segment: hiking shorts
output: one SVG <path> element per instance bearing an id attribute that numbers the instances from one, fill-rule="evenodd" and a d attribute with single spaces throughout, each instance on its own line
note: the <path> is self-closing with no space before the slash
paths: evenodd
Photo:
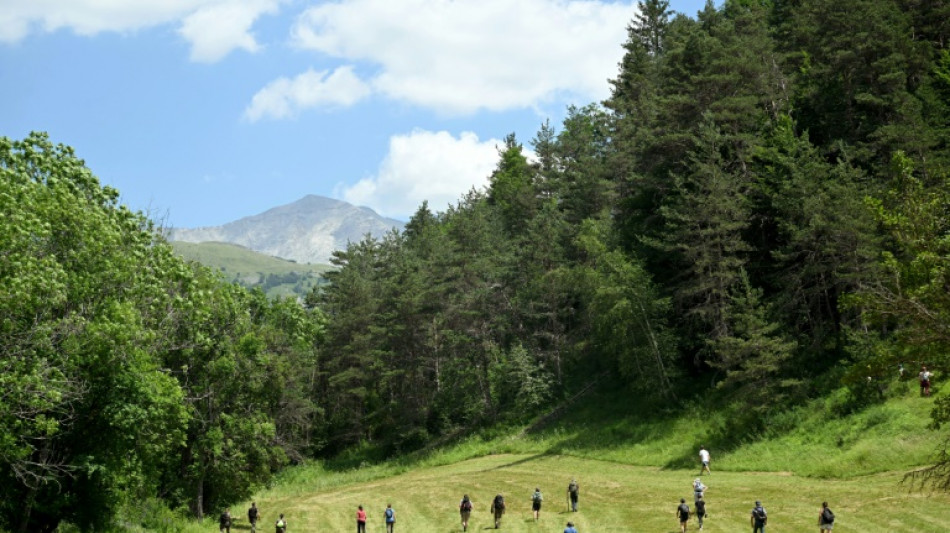
<path id="1" fill-rule="evenodd" d="M 532 510 L 535 511 L 539 511 L 541 508 L 541 502 L 539 501 L 533 501 L 532 504 Z"/>
<path id="2" fill-rule="evenodd" d="M 471 515 L 471 511 L 460 511 L 461 520 L 465 522 L 469 521 Z"/>
<path id="3" fill-rule="evenodd" d="M 820 526 L 820 530 L 827 531 L 831 531 L 833 528 L 833 523 L 828 523 L 830 524 L 821 524 Z"/>

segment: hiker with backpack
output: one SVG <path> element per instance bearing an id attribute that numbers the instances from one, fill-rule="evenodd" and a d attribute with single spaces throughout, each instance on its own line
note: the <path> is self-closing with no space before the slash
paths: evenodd
<path id="1" fill-rule="evenodd" d="M 248 510 L 248 520 L 251 527 L 252 533 L 256 532 L 256 523 L 258 519 L 259 514 L 259 510 L 256 506 L 256 502 L 252 502 L 251 506 Z"/>
<path id="2" fill-rule="evenodd" d="M 755 501 L 755 507 L 751 510 L 750 521 L 753 528 L 753 533 L 765 533 L 765 527 L 767 523 L 767 513 L 760 501 Z"/>
<path id="3" fill-rule="evenodd" d="M 676 510 L 676 514 L 678 518 L 680 525 L 680 529 L 681 533 L 685 533 L 687 529 L 687 524 L 689 519 L 690 513 L 689 506 L 685 503 L 685 499 L 681 498 L 680 503 Z"/>
<path id="4" fill-rule="evenodd" d="M 695 515 L 696 515 L 698 522 L 698 529 L 703 531 L 704 523 L 704 519 L 706 516 L 706 512 L 705 501 L 701 495 L 695 499 L 694 504 Z"/>
<path id="5" fill-rule="evenodd" d="M 579 493 L 579 485 L 574 478 L 572 479 L 567 488 L 567 493 L 570 504 L 570 508 L 571 512 L 577 512 L 577 508 Z"/>
<path id="6" fill-rule="evenodd" d="M 392 508 L 391 504 L 387 504 L 387 508 L 384 512 L 384 517 L 386 528 L 387 533 L 393 533 L 394 526 L 395 520 L 395 513 Z"/>
<path id="7" fill-rule="evenodd" d="M 708 487 L 703 484 L 700 478 L 696 478 L 693 483 L 694 502 L 704 497 L 705 491 Z"/>
<path id="8" fill-rule="evenodd" d="M 498 494 L 493 500 L 489 511 L 493 514 L 494 518 L 495 529 L 500 528 L 502 518 L 505 512 L 505 505 L 504 498 L 502 494 Z"/>
<path id="9" fill-rule="evenodd" d="M 362 505 L 358 505 L 358 510 L 356 514 L 357 524 L 357 533 L 366 533 L 366 524 L 367 516 L 364 510 Z"/>
<path id="10" fill-rule="evenodd" d="M 820 533 L 827 531 L 832 531 L 835 519 L 835 515 L 829 507 L 827 502 L 822 502 L 822 507 L 819 512 L 818 523 Z"/>
<path id="11" fill-rule="evenodd" d="M 535 521 L 538 521 L 540 511 L 542 506 L 543 496 L 539 488 L 537 486 L 531 498 L 532 502 L 532 509 Z"/>
<path id="12" fill-rule="evenodd" d="M 278 520 L 275 523 L 275 533 L 286 533 L 287 529 L 287 523 L 284 518 L 284 514 L 281 513 Z"/>
<path id="13" fill-rule="evenodd" d="M 473 503 L 472 502 L 467 494 L 465 494 L 460 502 L 459 507 L 460 515 L 463 528 L 463 532 L 467 530 L 468 522 L 470 518 L 473 507 Z"/>
<path id="14" fill-rule="evenodd" d="M 219 531 L 222 532 L 230 533 L 231 521 L 232 519 L 229 508 L 226 508 L 219 518 Z"/>

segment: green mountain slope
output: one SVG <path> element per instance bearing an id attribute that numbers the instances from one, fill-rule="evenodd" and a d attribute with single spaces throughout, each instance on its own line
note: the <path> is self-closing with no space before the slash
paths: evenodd
<path id="1" fill-rule="evenodd" d="M 262 287 L 269 296 L 291 296 L 304 297 L 315 286 L 323 282 L 323 274 L 333 267 L 328 265 L 299 263 L 259 253 L 241 246 L 228 243 L 216 242 L 192 243 L 174 241 L 170 244 L 185 259 L 192 260 L 219 271 L 229 280 L 250 287 Z"/>
<path id="2" fill-rule="evenodd" d="M 769 511 L 771 532 L 798 532 L 815 526 L 820 503 L 827 500 L 838 516 L 835 531 L 943 531 L 950 516 L 950 495 L 915 491 L 902 482 L 905 474 L 928 462 L 943 437 L 927 427 L 933 399 L 919 398 L 914 381 L 895 382 L 886 401 L 857 408 L 843 390 L 773 417 L 769 425 L 755 432 L 743 432 L 732 424 L 736 415 L 728 409 L 697 402 L 676 410 L 640 405 L 620 389 L 596 391 L 568 409 L 560 419 L 535 432 L 516 426 L 502 433 L 473 435 L 427 455 L 350 468 L 360 462 L 358 451 L 335 462 L 306 465 L 285 470 L 278 483 L 254 496 L 269 526 L 280 512 L 300 531 L 342 531 L 350 527 L 357 505 L 364 505 L 370 516 L 369 530 L 383 531 L 382 513 L 389 502 L 397 512 L 397 526 L 401 531 L 424 532 L 461 531 L 456 504 L 464 492 L 476 502 L 469 531 L 492 529 L 488 506 L 495 493 L 505 494 L 509 510 L 501 528 L 511 532 L 561 531 L 570 519 L 584 532 L 679 531 L 673 514 L 680 497 L 692 504 L 690 486 L 698 471 L 697 447 L 704 443 L 712 452 L 712 474 L 704 476 L 709 514 L 703 532 L 732 531 L 748 526 L 750 508 L 760 499 Z M 571 478 L 577 478 L 582 487 L 580 513 L 567 513 L 565 487 Z M 539 522 L 531 518 L 530 495 L 536 486 L 546 494 Z M 688 530 L 698 530 L 694 517 Z"/>

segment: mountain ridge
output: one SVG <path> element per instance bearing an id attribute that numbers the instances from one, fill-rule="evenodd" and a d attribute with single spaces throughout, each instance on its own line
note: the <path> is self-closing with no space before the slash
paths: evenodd
<path id="1" fill-rule="evenodd" d="M 354 205 L 322 196 L 310 194 L 296 201 L 271 208 L 261 213 L 244 217 L 222 225 L 193 228 L 171 228 L 167 235 L 169 240 L 192 243 L 221 242 L 236 244 L 258 252 L 302 263 L 328 264 L 334 251 L 345 249 L 348 243 L 362 240 L 367 234 L 377 238 L 395 229 L 402 231 L 404 223 L 398 220 L 384 217 L 367 207 Z"/>

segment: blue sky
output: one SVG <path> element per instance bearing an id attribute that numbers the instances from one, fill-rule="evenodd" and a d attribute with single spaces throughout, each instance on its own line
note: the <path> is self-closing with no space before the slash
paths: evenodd
<path id="1" fill-rule="evenodd" d="M 601 101 L 609 94 L 608 79 L 616 75 L 628 23 L 636 11 L 636 2 L 549 0 L 355 0 L 328 2 L 305 0 L 0 0 L 0 136 L 19 139 L 34 131 L 47 131 L 54 142 L 72 145 L 102 182 L 120 190 L 123 203 L 169 225 L 184 227 L 218 225 L 297 200 L 307 194 L 319 194 L 370 207 L 384 215 L 405 220 L 423 200 L 440 212 L 472 187 L 483 187 L 496 161 L 498 140 L 513 132 L 526 147 L 546 118 L 558 127 L 568 106 Z M 705 0 L 671 0 L 671 9 L 694 17 Z"/>

